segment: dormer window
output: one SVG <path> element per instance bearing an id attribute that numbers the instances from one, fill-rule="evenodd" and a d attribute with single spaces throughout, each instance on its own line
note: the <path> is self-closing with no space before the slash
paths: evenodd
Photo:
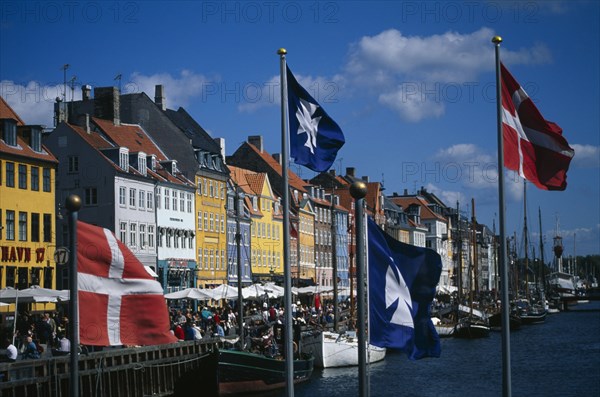
<path id="1" fill-rule="evenodd" d="M 41 152 L 42 150 L 42 132 L 41 128 L 36 126 L 32 126 L 31 129 L 31 140 L 30 145 L 33 150 L 37 152 Z"/>
<path id="2" fill-rule="evenodd" d="M 126 171 L 128 170 L 129 162 L 129 152 L 128 148 L 123 148 L 123 147 L 119 149 L 119 167 L 122 169 Z"/>
<path id="3" fill-rule="evenodd" d="M 146 176 L 147 174 L 147 165 L 146 154 L 142 152 L 138 152 L 138 172 L 142 175 Z"/>
<path id="4" fill-rule="evenodd" d="M 151 171 L 156 171 L 156 164 L 157 160 L 156 155 L 152 154 L 154 155 L 147 156 L 147 160 L 148 160 L 149 160 L 149 164 L 148 161 L 146 162 L 148 169 L 149 167 Z"/>
<path id="5" fill-rule="evenodd" d="M 252 197 L 252 200 L 253 210 L 256 211 L 258 210 L 258 200 L 256 196 Z"/>
<path id="6" fill-rule="evenodd" d="M 1 137 L 6 144 L 10 146 L 17 146 L 17 134 L 16 121 L 12 119 L 3 119 L 1 124 L 2 126 L 2 133 Z"/>

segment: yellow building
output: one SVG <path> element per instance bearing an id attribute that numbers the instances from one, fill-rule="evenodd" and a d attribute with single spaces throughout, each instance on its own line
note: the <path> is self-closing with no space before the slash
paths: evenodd
<path id="1" fill-rule="evenodd" d="M 206 288 L 227 283 L 227 261 L 226 214 L 227 186 L 221 175 L 217 177 L 206 173 L 198 173 L 195 178 L 197 188 L 196 197 L 196 209 L 197 215 L 196 226 L 197 232 L 196 236 L 197 258 L 197 287 Z"/>
<path id="2" fill-rule="evenodd" d="M 53 257 L 55 249 L 55 172 L 58 165 L 57 159 L 42 145 L 42 126 L 26 125 L 7 103 L 0 96 L 0 288 L 10 287 L 24 289 L 32 285 L 55 289 L 56 267 Z M 0 307 L 1 313 L 14 313 L 14 305 Z M 30 310 L 53 309 L 40 304 Z"/>
<path id="3" fill-rule="evenodd" d="M 251 218 L 251 254 L 250 261 L 253 281 L 273 281 L 283 276 L 283 215 L 279 200 L 274 194 L 267 174 L 255 172 L 237 167 L 230 166 L 232 181 L 240 187 L 245 195 L 245 203 Z"/>
<path id="4" fill-rule="evenodd" d="M 315 215 L 313 207 L 310 200 L 306 198 L 304 199 L 300 199 L 298 207 L 299 209 L 299 220 L 300 226 L 299 230 L 300 248 L 300 267 L 297 274 L 292 276 L 306 282 L 311 279 L 312 282 L 316 282 L 315 248 Z"/>

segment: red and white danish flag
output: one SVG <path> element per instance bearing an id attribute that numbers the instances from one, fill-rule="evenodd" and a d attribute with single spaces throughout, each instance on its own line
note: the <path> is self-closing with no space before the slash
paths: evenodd
<path id="1" fill-rule="evenodd" d="M 511 170 L 518 171 L 520 176 L 535 184 L 538 188 L 546 190 L 566 190 L 566 173 L 575 152 L 562 135 L 562 129 L 555 123 L 545 120 L 528 95 L 505 67 L 501 64 L 502 94 L 502 114 L 504 149 L 504 165 Z"/>
<path id="2" fill-rule="evenodd" d="M 80 342 L 85 345 L 105 346 L 122 345 L 154 345 L 178 342 L 170 331 L 170 322 L 162 287 L 147 272 L 142 264 L 124 244 L 116 239 L 111 231 L 79 221 L 77 230 L 78 288 Z"/>

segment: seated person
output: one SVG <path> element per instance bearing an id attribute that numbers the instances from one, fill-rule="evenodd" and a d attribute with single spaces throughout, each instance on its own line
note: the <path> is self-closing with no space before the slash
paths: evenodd
<path id="1" fill-rule="evenodd" d="M 16 347 L 14 346 L 9 338 L 4 338 L 2 342 L 2 348 L 5 349 L 5 354 L 1 356 L 0 357 L 0 362 L 15 362 L 18 356 L 18 352 Z"/>
<path id="2" fill-rule="evenodd" d="M 70 343 L 69 339 L 67 339 L 64 332 L 60 330 L 57 336 L 59 340 L 59 347 L 55 349 L 52 349 L 52 355 L 55 356 L 68 355 L 70 352 Z"/>

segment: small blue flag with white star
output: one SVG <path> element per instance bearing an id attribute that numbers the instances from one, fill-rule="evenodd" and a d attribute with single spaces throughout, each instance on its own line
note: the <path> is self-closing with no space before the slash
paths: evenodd
<path id="1" fill-rule="evenodd" d="M 289 113 L 290 154 L 296 164 L 302 165 L 316 172 L 324 172 L 328 170 L 336 159 L 337 152 L 344 145 L 345 141 L 341 128 L 324 110 L 319 104 L 296 80 L 290 69 L 286 65 L 287 71 L 288 105 Z"/>

